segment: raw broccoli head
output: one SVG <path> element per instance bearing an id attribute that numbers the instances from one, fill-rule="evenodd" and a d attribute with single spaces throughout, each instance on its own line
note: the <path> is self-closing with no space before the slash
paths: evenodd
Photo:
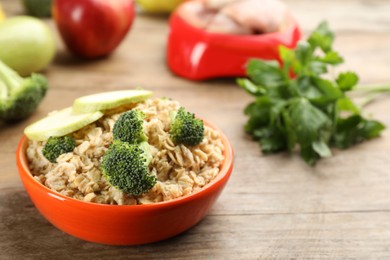
<path id="1" fill-rule="evenodd" d="M 62 154 L 66 153 L 71 152 L 73 151 L 76 145 L 74 138 L 73 138 L 69 136 L 63 136 L 59 137 L 50 137 L 45 145 L 42 150 L 42 153 L 50 162 L 55 163 L 57 158 Z"/>
<path id="2" fill-rule="evenodd" d="M 122 113 L 114 125 L 113 130 L 113 136 L 115 140 L 119 140 L 123 142 L 127 142 L 131 144 L 135 144 L 140 142 L 147 141 L 148 137 L 144 134 L 143 127 L 143 121 L 145 116 L 144 113 L 136 109 L 135 109 Z"/>
<path id="3" fill-rule="evenodd" d="M 156 176 L 149 174 L 148 166 L 151 157 L 148 144 L 145 142 L 139 145 L 131 144 L 117 140 L 115 140 L 111 145 L 102 159 L 101 164 L 101 168 L 104 175 L 111 185 L 119 189 L 128 194 L 136 196 L 140 195 L 150 190 L 156 183 Z"/>
<path id="4" fill-rule="evenodd" d="M 47 90 L 47 82 L 44 76 L 33 73 L 30 77 L 24 78 L 20 77 L 16 72 L 0 61 L 0 119 L 8 121 L 14 121 L 24 119 L 32 114 L 40 103 L 45 95 Z"/>
<path id="5" fill-rule="evenodd" d="M 204 125 L 202 120 L 195 118 L 194 114 L 188 112 L 182 107 L 176 112 L 171 113 L 171 128 L 170 133 L 171 137 L 175 144 L 183 144 L 189 146 L 194 146 L 202 142 L 204 135 Z"/>

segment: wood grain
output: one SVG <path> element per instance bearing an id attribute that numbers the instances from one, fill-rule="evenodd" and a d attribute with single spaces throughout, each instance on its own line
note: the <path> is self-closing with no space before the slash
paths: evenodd
<path id="1" fill-rule="evenodd" d="M 242 111 L 251 98 L 235 85 L 233 78 L 200 82 L 191 82 L 172 75 L 165 65 L 165 47 L 168 30 L 166 17 L 156 17 L 139 14 L 132 30 L 114 54 L 107 59 L 90 62 L 77 60 L 67 53 L 57 35 L 59 52 L 54 62 L 45 72 L 50 82 L 50 90 L 47 97 L 37 111 L 31 118 L 13 125 L 0 124 L 0 259 L 68 259 L 72 258 L 93 259 L 289 259 L 390 259 L 390 133 L 387 129 L 382 137 L 345 151 L 334 151 L 334 157 L 320 161 L 316 167 L 312 168 L 304 164 L 297 155 L 281 154 L 263 157 L 258 146 L 241 129 L 246 120 Z M 53 110 L 69 106 L 74 98 L 90 93 L 134 87 L 141 86 L 153 90 L 158 97 L 166 96 L 178 100 L 190 110 L 218 126 L 227 134 L 235 149 L 235 168 L 229 183 L 218 201 L 204 220 L 186 233 L 171 239 L 150 245 L 129 247 L 109 247 L 82 241 L 61 232 L 48 223 L 35 209 L 24 190 L 18 176 L 14 159 L 17 143 L 27 125 Z M 287 0 L 300 22 L 305 33 L 309 33 L 322 19 L 329 20 L 337 35 L 336 48 L 345 56 L 347 63 L 341 68 L 359 71 L 362 82 L 368 84 L 390 82 L 390 2 L 385 0 L 361 1 L 356 0 L 334 1 Z M 390 126 L 390 99 L 383 99 L 367 108 L 367 112 Z M 1 2 L 9 15 L 22 14 L 19 1 L 7 0 Z M 53 22 L 47 21 L 55 33 Z"/>

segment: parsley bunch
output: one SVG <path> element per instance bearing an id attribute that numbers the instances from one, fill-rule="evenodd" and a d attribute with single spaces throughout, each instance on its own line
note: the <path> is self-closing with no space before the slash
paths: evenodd
<path id="1" fill-rule="evenodd" d="M 363 117 L 359 108 L 346 94 L 356 86 L 359 79 L 355 72 L 344 72 L 331 79 L 328 73 L 329 69 L 343 62 L 343 58 L 332 47 L 334 35 L 329 29 L 327 23 L 323 21 L 306 41 L 301 41 L 294 50 L 281 46 L 279 50 L 282 66 L 276 61 L 250 60 L 247 69 L 248 78 L 237 79 L 238 84 L 256 99 L 246 107 L 244 112 L 249 118 L 245 126 L 246 131 L 259 141 L 263 153 L 273 153 L 281 151 L 299 149 L 302 157 L 308 164 L 314 165 L 319 158 L 331 156 L 331 151 L 330 147 L 347 148 L 364 140 L 379 136 L 384 127 L 383 123 Z"/>

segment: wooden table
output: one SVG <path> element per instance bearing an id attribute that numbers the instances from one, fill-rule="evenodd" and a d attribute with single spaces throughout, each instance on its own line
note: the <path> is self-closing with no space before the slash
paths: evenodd
<path id="1" fill-rule="evenodd" d="M 334 157 L 320 161 L 316 167 L 309 167 L 296 155 L 283 154 L 264 156 L 260 153 L 258 145 L 245 135 L 242 127 L 246 120 L 242 111 L 251 98 L 236 86 L 233 79 L 192 82 L 173 76 L 165 65 L 165 48 L 168 29 L 166 17 L 154 17 L 138 15 L 131 32 L 113 55 L 106 59 L 93 62 L 81 62 L 73 58 L 66 52 L 58 38 L 59 52 L 54 62 L 45 72 L 50 83 L 50 89 L 47 96 L 35 114 L 30 118 L 17 124 L 0 126 L 0 259 L 55 259 L 76 257 L 80 259 L 94 258 L 107 259 L 147 258 L 154 259 L 304 259 L 331 258 L 390 259 L 390 133 L 387 129 L 382 137 L 345 151 L 336 151 Z M 190 110 L 219 126 L 231 140 L 236 152 L 234 172 L 224 192 L 206 218 L 192 229 L 172 239 L 150 245 L 127 247 L 111 247 L 81 241 L 58 230 L 45 220 L 34 207 L 23 188 L 18 176 L 14 158 L 17 143 L 27 125 L 53 110 L 69 106 L 74 98 L 91 93 L 127 88 L 139 86 L 155 91 L 155 96 L 177 99 Z M 322 20 L 328 19 L 337 36 L 336 47 L 348 60 L 342 68 L 359 71 L 362 83 L 375 83 L 390 82 L 390 2 L 386 0 L 332 0 L 288 0 L 306 34 Z M 367 111 L 390 126 L 390 99 L 384 99 L 368 107 Z M 1 1 L 9 16 L 22 13 L 18 0 Z"/>

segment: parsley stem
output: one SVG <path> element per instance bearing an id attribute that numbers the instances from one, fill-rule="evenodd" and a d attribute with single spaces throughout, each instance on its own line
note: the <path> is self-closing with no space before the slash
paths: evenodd
<path id="1" fill-rule="evenodd" d="M 380 93 L 372 93 L 368 95 L 363 101 L 363 102 L 360 103 L 360 107 L 363 108 L 370 104 L 380 95 L 382 94 Z"/>
<path id="2" fill-rule="evenodd" d="M 370 104 L 376 99 L 380 96 L 386 94 L 390 94 L 390 85 L 362 85 L 364 86 L 359 86 L 351 92 L 358 94 L 357 93 L 359 92 L 365 96 L 364 100 L 359 104 L 362 108 Z"/>
<path id="3" fill-rule="evenodd" d="M 362 91 L 367 93 L 383 93 L 390 92 L 390 85 L 362 85 L 357 87 L 352 91 L 354 92 L 358 92 Z"/>

